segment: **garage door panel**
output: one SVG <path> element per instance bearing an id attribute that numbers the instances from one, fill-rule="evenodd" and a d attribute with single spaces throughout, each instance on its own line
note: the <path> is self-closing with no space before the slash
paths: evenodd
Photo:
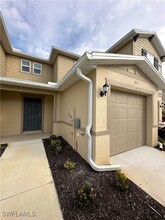
<path id="1" fill-rule="evenodd" d="M 130 109 L 128 109 L 128 119 L 134 119 L 136 114 L 136 109 L 134 108 Z"/>
<path id="2" fill-rule="evenodd" d="M 129 135 L 128 140 L 128 148 L 132 149 L 134 145 L 135 147 L 136 145 L 136 143 L 137 141 L 135 137 L 136 137 L 136 133 L 133 133 Z"/>
<path id="3" fill-rule="evenodd" d="M 117 117 L 117 108 L 115 107 L 114 107 L 110 108 L 111 121 L 112 120 L 114 119 L 115 121 Z"/>
<path id="4" fill-rule="evenodd" d="M 111 136 L 111 150 L 110 148 L 111 152 L 110 151 L 111 155 L 115 154 L 117 150 L 117 142 L 116 138 L 112 138 Z"/>
<path id="5" fill-rule="evenodd" d="M 141 146 L 144 145 L 144 134 L 143 136 L 142 131 L 141 133 L 140 131 L 136 133 L 137 142 L 137 146 Z"/>
<path id="6" fill-rule="evenodd" d="M 117 125 L 113 124 L 111 124 L 110 127 L 111 133 L 111 137 L 118 135 L 117 134 Z"/>
<path id="7" fill-rule="evenodd" d="M 116 104 L 117 102 L 117 92 L 115 92 L 114 91 L 113 96 L 111 100 L 111 104 Z"/>
<path id="8" fill-rule="evenodd" d="M 121 138 L 117 140 L 117 149 L 120 153 L 121 152 L 126 150 L 128 145 L 128 141 L 127 136 L 121 136 L 123 137 L 119 137 Z"/>
<path id="9" fill-rule="evenodd" d="M 128 131 L 127 123 L 120 123 L 122 124 L 118 124 L 117 127 L 117 133 L 118 137 L 120 135 L 126 135 L 128 133 L 127 129 Z"/>
<path id="10" fill-rule="evenodd" d="M 136 128 L 137 132 L 138 132 L 142 133 L 143 129 L 144 131 L 143 120 L 138 120 L 136 124 Z"/>
<path id="11" fill-rule="evenodd" d="M 128 122 L 128 132 L 129 134 L 132 133 L 136 132 L 137 126 L 135 122 Z"/>
<path id="12" fill-rule="evenodd" d="M 146 112 L 145 103 L 145 97 L 139 95 L 126 93 L 125 92 L 117 91 L 112 90 L 111 93 L 110 99 L 109 120 L 109 126 L 111 139 L 110 144 L 110 149 L 111 155 L 113 155 L 133 148 L 144 145 L 145 143 L 145 110 Z"/>
<path id="13" fill-rule="evenodd" d="M 135 106 L 137 105 L 136 98 L 135 100 L 134 95 L 130 95 L 129 97 L 128 95 L 128 105 Z"/>
<path id="14" fill-rule="evenodd" d="M 124 108 L 119 108 L 117 114 L 118 112 L 117 116 L 119 117 L 116 117 L 120 120 L 121 119 L 128 119 L 128 109 Z"/>

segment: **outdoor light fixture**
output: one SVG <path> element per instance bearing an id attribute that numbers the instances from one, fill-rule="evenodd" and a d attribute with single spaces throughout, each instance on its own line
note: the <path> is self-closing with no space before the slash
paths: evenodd
<path id="1" fill-rule="evenodd" d="M 162 102 L 160 106 L 160 108 L 164 108 L 163 107 L 165 108 L 165 103 Z"/>
<path id="2" fill-rule="evenodd" d="M 109 88 L 109 86 L 107 82 L 107 79 L 105 77 L 105 84 L 103 85 L 103 89 L 100 93 L 100 95 L 102 98 L 105 94 L 105 97 L 107 92 L 108 92 Z"/>

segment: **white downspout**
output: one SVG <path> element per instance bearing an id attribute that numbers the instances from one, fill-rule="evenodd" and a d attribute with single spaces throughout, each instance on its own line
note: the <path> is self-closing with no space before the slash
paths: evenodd
<path id="1" fill-rule="evenodd" d="M 121 166 L 119 165 L 99 165 L 95 164 L 95 163 L 92 158 L 92 139 L 91 132 L 90 132 L 92 127 L 92 123 L 93 107 L 93 85 L 92 80 L 87 77 L 83 75 L 80 68 L 77 69 L 77 74 L 79 78 L 83 80 L 88 82 L 89 84 L 88 102 L 88 124 L 86 128 L 86 134 L 88 137 L 88 161 L 91 167 L 96 171 L 108 171 L 121 170 Z"/>
<path id="2" fill-rule="evenodd" d="M 158 141 L 159 149 L 159 150 L 163 150 L 163 144 L 162 143 Z"/>

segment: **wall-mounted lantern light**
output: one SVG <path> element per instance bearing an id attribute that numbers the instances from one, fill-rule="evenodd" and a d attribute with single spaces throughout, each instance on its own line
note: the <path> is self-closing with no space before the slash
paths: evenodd
<path id="1" fill-rule="evenodd" d="M 100 95 L 102 98 L 105 94 L 105 97 L 107 92 L 108 92 L 109 88 L 109 86 L 107 82 L 107 79 L 105 77 L 105 84 L 103 85 L 103 89 L 100 93 Z"/>
<path id="2" fill-rule="evenodd" d="M 160 108 L 164 108 L 163 107 L 165 108 L 165 103 L 162 102 L 160 106 Z"/>

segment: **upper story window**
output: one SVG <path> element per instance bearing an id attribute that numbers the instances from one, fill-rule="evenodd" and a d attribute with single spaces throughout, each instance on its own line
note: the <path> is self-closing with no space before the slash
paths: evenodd
<path id="1" fill-rule="evenodd" d="M 144 56 L 148 58 L 148 59 L 152 64 L 159 72 L 160 69 L 160 65 L 158 59 L 155 57 L 150 53 L 146 50 L 144 49 L 142 49 L 142 56 Z"/>
<path id="2" fill-rule="evenodd" d="M 33 73 L 38 75 L 42 75 L 42 64 L 38 63 L 33 63 Z"/>
<path id="3" fill-rule="evenodd" d="M 24 72 L 30 73 L 31 71 L 31 62 L 27 60 L 21 60 L 21 71 Z"/>

